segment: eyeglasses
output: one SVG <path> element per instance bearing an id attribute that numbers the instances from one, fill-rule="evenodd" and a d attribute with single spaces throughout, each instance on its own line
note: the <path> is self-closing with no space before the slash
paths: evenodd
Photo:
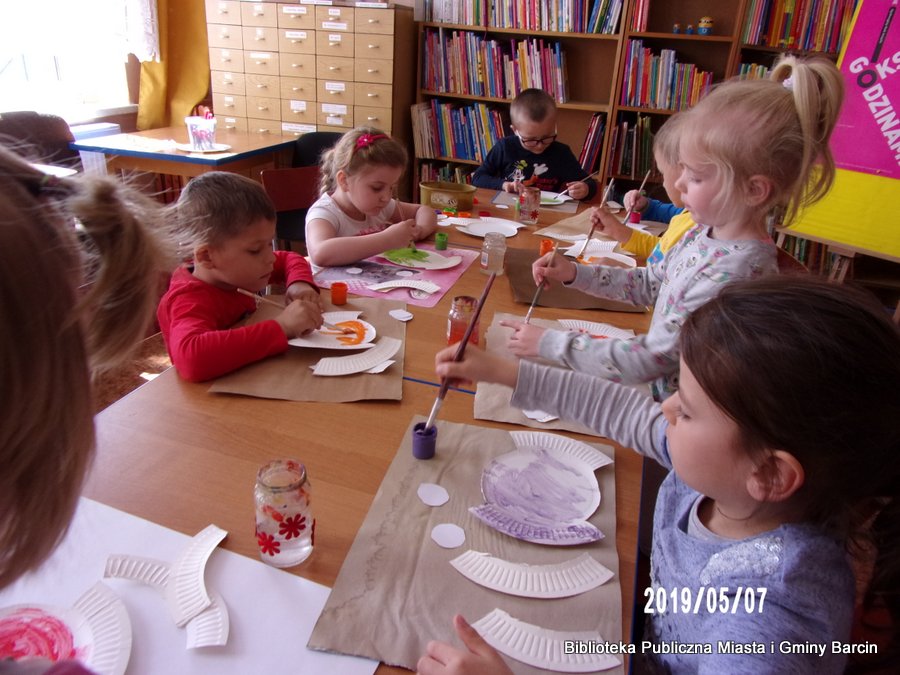
<path id="1" fill-rule="evenodd" d="M 529 148 L 537 147 L 543 145 L 550 145 L 556 140 L 557 134 L 552 135 L 539 138 L 523 138 L 518 131 L 514 132 L 524 147 Z"/>

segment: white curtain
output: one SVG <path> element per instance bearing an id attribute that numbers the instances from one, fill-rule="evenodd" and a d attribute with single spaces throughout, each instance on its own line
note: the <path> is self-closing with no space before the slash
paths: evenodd
<path id="1" fill-rule="evenodd" d="M 158 10 L 156 0 L 125 0 L 126 39 L 129 52 L 134 54 L 142 62 L 159 62 L 160 55 Z"/>

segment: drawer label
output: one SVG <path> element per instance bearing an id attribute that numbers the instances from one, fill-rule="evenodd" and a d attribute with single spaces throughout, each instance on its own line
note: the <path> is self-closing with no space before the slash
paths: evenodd
<path id="1" fill-rule="evenodd" d="M 348 112 L 348 105 L 323 103 L 321 106 L 321 111 L 324 113 L 328 113 L 338 115 L 346 115 Z"/>

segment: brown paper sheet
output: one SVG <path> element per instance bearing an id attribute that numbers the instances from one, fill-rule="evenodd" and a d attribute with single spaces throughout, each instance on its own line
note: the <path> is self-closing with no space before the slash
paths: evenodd
<path id="1" fill-rule="evenodd" d="M 554 630 L 567 631 L 597 630 L 606 640 L 619 641 L 622 637 L 618 558 L 615 547 L 615 493 L 614 464 L 596 471 L 601 493 L 601 506 L 589 520 L 605 534 L 605 538 L 589 545 L 554 547 L 520 541 L 493 530 L 468 512 L 468 508 L 483 503 L 480 486 L 482 470 L 495 457 L 515 449 L 507 431 L 438 421 L 437 453 L 432 460 L 423 461 L 412 458 L 411 431 L 414 423 L 425 419 L 417 416 L 405 431 L 402 442 L 347 557 L 307 646 L 316 649 L 363 656 L 412 669 L 431 638 L 461 646 L 452 626 L 453 614 L 460 613 L 472 623 L 498 607 L 523 621 Z M 572 598 L 546 599 L 523 598 L 489 590 L 466 579 L 448 563 L 470 549 L 485 552 L 509 561 L 533 564 L 559 563 L 587 552 L 616 574 L 612 579 L 600 587 Z M 457 549 L 442 549 L 430 539 L 431 530 L 440 523 L 454 523 L 465 529 L 466 542 Z M 424 482 L 438 483 L 450 492 L 450 502 L 436 509 L 424 505 L 416 495 L 417 487 Z M 515 672 L 529 675 L 545 672 L 506 658 Z M 612 458 L 613 447 L 596 446 Z M 622 666 L 603 673 L 623 673 Z"/>
<path id="2" fill-rule="evenodd" d="M 581 212 L 573 216 L 560 220 L 553 224 L 536 231 L 534 235 L 548 237 L 571 238 L 577 235 L 587 235 L 591 227 L 591 209 L 586 209 Z"/>
<path id="3" fill-rule="evenodd" d="M 628 303 L 596 297 L 571 288 L 566 288 L 554 281 L 550 287 L 543 290 L 537 306 L 567 309 L 599 309 L 623 312 L 645 312 L 647 307 L 633 305 Z M 509 248 L 506 255 L 506 270 L 515 301 L 530 304 L 536 289 L 532 273 L 532 263 L 538 258 L 538 252 L 527 249 L 519 249 Z"/>
<path id="4" fill-rule="evenodd" d="M 334 307 L 326 300 L 326 310 L 362 310 L 361 318 L 373 325 L 376 330 L 376 341 L 383 335 L 403 340 L 404 345 L 392 359 L 396 362 L 380 374 L 360 373 L 337 377 L 315 376 L 310 367 L 324 357 L 336 357 L 359 353 L 354 351 L 315 349 L 290 346 L 286 352 L 249 365 L 217 379 L 210 388 L 209 392 L 237 394 L 265 398 L 299 401 L 338 402 L 377 399 L 401 400 L 402 394 L 402 381 L 406 325 L 387 314 L 391 309 L 405 309 L 405 302 L 351 297 L 344 306 Z M 280 309 L 262 302 L 254 314 L 246 320 L 249 324 L 272 318 L 279 313 Z"/>
<path id="5" fill-rule="evenodd" d="M 497 384 L 480 382 L 476 388 L 473 417 L 477 419 L 511 423 L 551 432 L 560 431 L 568 431 L 595 436 L 600 436 L 594 430 L 576 423 L 564 421 L 559 419 L 543 423 L 529 418 L 518 408 L 512 406 L 510 402 L 513 390 L 509 387 Z M 494 315 L 492 322 L 485 335 L 487 351 L 502 355 L 509 355 L 506 346 L 513 329 L 500 326 L 500 320 L 522 320 L 523 317 L 510 314 L 499 313 Z M 555 321 L 532 318 L 532 324 L 549 328 L 562 329 L 561 325 Z"/>

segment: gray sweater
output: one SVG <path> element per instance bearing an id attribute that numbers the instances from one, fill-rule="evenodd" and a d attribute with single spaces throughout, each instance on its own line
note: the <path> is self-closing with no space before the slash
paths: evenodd
<path id="1" fill-rule="evenodd" d="M 539 344 L 539 356 L 615 382 L 630 384 L 650 382 L 655 400 L 663 400 L 675 390 L 679 356 L 677 342 L 681 327 L 690 313 L 718 294 L 724 284 L 777 272 L 776 247 L 771 240 L 722 241 L 710 238 L 707 227 L 699 225 L 690 230 L 664 255 L 656 248 L 644 267 L 628 269 L 598 265 L 578 265 L 576 277 L 569 286 L 596 296 L 628 302 L 635 305 L 654 305 L 654 310 L 648 333 L 627 339 L 593 339 L 582 333 L 553 330 L 546 330 Z"/>
<path id="2" fill-rule="evenodd" d="M 832 641 L 846 642 L 849 638 L 855 595 L 854 580 L 843 545 L 811 525 L 785 524 L 776 529 L 744 540 L 709 540 L 688 533 L 691 510 L 703 496 L 680 481 L 672 470 L 665 434 L 667 423 L 658 404 L 639 392 L 581 373 L 521 360 L 512 404 L 523 409 L 538 408 L 584 425 L 657 461 L 670 470 L 660 489 L 654 516 L 651 579 L 654 592 L 667 596 L 667 612 L 648 613 L 648 634 L 643 638 L 657 645 L 656 651 L 696 644 L 708 654 L 653 653 L 654 647 L 643 652 L 661 672 L 718 674 L 811 673 L 824 675 L 843 672 L 846 656 L 832 652 Z M 762 645 L 763 654 L 726 654 L 728 640 L 741 646 L 753 644 Z M 647 597 L 637 598 L 636 612 L 647 611 Z M 710 592 L 714 595 L 715 612 L 706 607 Z M 688 597 L 690 609 L 682 612 L 681 600 Z M 678 601 L 677 612 L 672 610 L 673 591 Z M 765 589 L 764 605 L 759 610 L 761 589 Z M 717 609 L 722 596 L 727 612 Z M 751 595 L 755 606 L 748 612 Z M 661 610 L 656 602 L 649 607 Z M 800 649 L 802 653 L 783 653 Z"/>

